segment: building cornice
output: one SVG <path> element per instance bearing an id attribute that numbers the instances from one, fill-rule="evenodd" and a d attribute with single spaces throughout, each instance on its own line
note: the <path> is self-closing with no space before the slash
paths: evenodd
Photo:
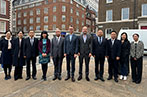
<path id="1" fill-rule="evenodd" d="M 118 20 L 114 21 L 102 22 L 98 22 L 98 24 L 105 24 L 112 23 L 116 23 L 129 22 L 133 22 L 135 20 L 131 19 L 128 19 L 130 20 Z M 135 19 L 136 22 L 138 19 Z"/>

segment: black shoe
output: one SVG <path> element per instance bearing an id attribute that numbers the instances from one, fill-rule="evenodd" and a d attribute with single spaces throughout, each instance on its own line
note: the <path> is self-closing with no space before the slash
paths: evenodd
<path id="1" fill-rule="evenodd" d="M 73 76 L 71 79 L 72 82 L 75 82 L 75 78 Z"/>
<path id="2" fill-rule="evenodd" d="M 89 81 L 90 81 L 89 77 L 86 77 L 86 80 Z"/>
<path id="3" fill-rule="evenodd" d="M 30 79 L 30 77 L 28 77 L 27 76 L 26 81 Z"/>
<path id="4" fill-rule="evenodd" d="M 139 84 L 141 83 L 141 81 L 137 81 L 134 83 Z"/>
<path id="5" fill-rule="evenodd" d="M 96 76 L 94 80 L 96 81 L 100 78 L 97 77 Z"/>
<path id="6" fill-rule="evenodd" d="M 103 83 L 105 81 L 103 77 L 100 77 L 100 79 Z"/>
<path id="7" fill-rule="evenodd" d="M 11 75 L 8 75 L 7 78 L 10 79 L 11 79 Z"/>
<path id="8" fill-rule="evenodd" d="M 51 80 L 55 81 L 57 78 L 57 76 L 53 76 L 55 77 Z"/>
<path id="9" fill-rule="evenodd" d="M 31 77 L 34 79 L 32 80 L 37 80 L 37 78 L 35 77 Z"/>
<path id="10" fill-rule="evenodd" d="M 15 81 L 19 80 L 17 79 L 19 78 L 14 78 Z"/>
<path id="11" fill-rule="evenodd" d="M 8 77 L 7 76 L 3 79 L 8 80 Z"/>
<path id="12" fill-rule="evenodd" d="M 107 80 L 111 80 L 112 78 L 112 76 L 109 76 L 107 79 Z"/>
<path id="13" fill-rule="evenodd" d="M 136 81 L 134 80 L 131 81 L 134 83 L 136 83 Z"/>
<path id="14" fill-rule="evenodd" d="M 82 76 L 79 76 L 77 80 L 80 81 L 82 78 Z"/>
<path id="15" fill-rule="evenodd" d="M 67 76 L 65 80 L 66 81 L 70 79 L 70 76 Z"/>
<path id="16" fill-rule="evenodd" d="M 62 80 L 61 76 L 58 76 L 58 80 Z"/>
<path id="17" fill-rule="evenodd" d="M 45 77 L 42 79 L 45 81 L 48 79 Z"/>
<path id="18" fill-rule="evenodd" d="M 116 78 L 113 80 L 117 83 L 118 83 L 118 79 Z"/>
<path id="19" fill-rule="evenodd" d="M 19 77 L 19 79 L 23 79 L 23 77 Z"/>

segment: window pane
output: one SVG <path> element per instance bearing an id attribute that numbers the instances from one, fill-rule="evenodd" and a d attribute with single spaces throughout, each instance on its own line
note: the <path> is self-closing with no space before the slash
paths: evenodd
<path id="1" fill-rule="evenodd" d="M 122 20 L 129 19 L 129 8 L 122 8 Z"/>
<path id="2" fill-rule="evenodd" d="M 107 10 L 106 13 L 106 21 L 112 21 L 112 10 Z"/>
<path id="3" fill-rule="evenodd" d="M 142 16 L 147 16 L 147 4 L 142 4 Z"/>

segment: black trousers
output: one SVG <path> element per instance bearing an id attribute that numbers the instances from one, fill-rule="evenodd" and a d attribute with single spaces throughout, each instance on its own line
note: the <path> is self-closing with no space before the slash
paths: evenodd
<path id="1" fill-rule="evenodd" d="M 95 76 L 98 77 L 103 77 L 104 69 L 104 67 L 105 57 L 101 56 L 95 56 Z M 100 70 L 99 68 L 100 65 Z"/>
<path id="2" fill-rule="evenodd" d="M 108 60 L 109 65 L 108 68 L 108 72 L 110 77 L 114 76 L 114 78 L 118 78 L 118 61 L 116 59 L 112 59 L 110 56 Z"/>
<path id="3" fill-rule="evenodd" d="M 75 60 L 74 55 L 69 54 L 66 56 L 67 68 L 67 75 L 70 76 L 70 66 L 71 68 L 70 64 L 70 62 L 72 66 L 71 70 L 72 68 L 71 72 L 71 76 L 74 77 L 75 69 Z"/>
<path id="4" fill-rule="evenodd" d="M 30 77 L 31 76 L 30 73 L 30 61 L 32 61 L 32 73 L 32 77 L 35 77 L 37 72 L 36 67 L 36 57 L 30 57 L 32 58 L 27 58 L 27 77 Z"/>
<path id="5" fill-rule="evenodd" d="M 46 78 L 46 76 L 48 68 L 48 64 L 41 64 L 42 66 L 42 70 L 43 74 L 42 78 Z"/>
<path id="6" fill-rule="evenodd" d="M 89 74 L 89 65 L 90 59 L 89 54 L 81 54 L 79 57 L 79 75 L 82 76 L 83 63 L 83 59 L 85 59 L 85 74 L 88 78 Z"/>
<path id="7" fill-rule="evenodd" d="M 57 76 L 55 77 L 60 76 L 61 76 L 62 68 L 62 64 L 63 58 L 58 56 L 53 58 L 54 68 L 54 76 Z"/>
<path id="8" fill-rule="evenodd" d="M 142 74 L 143 64 L 143 57 L 140 58 L 136 60 L 133 59 L 135 58 L 131 58 L 131 62 L 132 76 L 132 80 L 135 81 L 141 82 L 142 78 Z"/>
<path id="9" fill-rule="evenodd" d="M 6 78 L 8 75 L 11 75 L 12 65 L 8 64 L 10 65 L 6 64 L 3 64 L 3 67 Z M 8 72 L 6 71 L 9 70 Z"/>
<path id="10" fill-rule="evenodd" d="M 15 66 L 14 77 L 15 79 L 22 78 L 22 76 L 23 66 Z"/>

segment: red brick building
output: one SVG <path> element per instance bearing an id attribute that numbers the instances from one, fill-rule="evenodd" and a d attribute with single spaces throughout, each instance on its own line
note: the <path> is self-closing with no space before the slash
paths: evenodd
<path id="1" fill-rule="evenodd" d="M 0 0 L 0 34 L 1 34 L 7 31 L 8 29 L 9 31 L 10 26 L 9 22 L 10 24 L 9 20 L 10 16 L 10 0 Z"/>
<path id="2" fill-rule="evenodd" d="M 54 30 L 57 28 L 61 29 L 62 30 L 68 30 L 69 25 L 72 25 L 75 29 L 75 31 L 80 32 L 81 32 L 82 28 L 85 24 L 85 17 L 86 9 L 83 5 L 79 3 L 74 0 L 39 0 L 27 2 L 25 2 L 29 0 L 15 0 L 13 3 L 13 31 L 24 30 L 22 31 L 27 32 L 30 30 L 38 31 L 47 30 Z"/>
<path id="3" fill-rule="evenodd" d="M 105 34 L 106 37 L 110 37 L 110 33 L 112 30 L 116 30 L 118 33 L 120 30 L 121 29 L 147 29 L 147 0 L 99 0 L 99 4 L 98 19 L 98 27 L 104 30 Z"/>

